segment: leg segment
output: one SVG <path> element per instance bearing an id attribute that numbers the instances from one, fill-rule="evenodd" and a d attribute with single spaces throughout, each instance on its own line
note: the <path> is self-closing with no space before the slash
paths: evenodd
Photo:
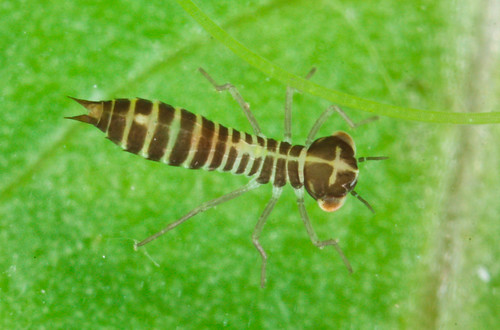
<path id="1" fill-rule="evenodd" d="M 297 202 L 302 219 L 305 226 L 308 234 L 313 244 L 317 247 L 321 249 L 326 246 L 332 245 L 336 250 L 342 259 L 346 267 L 351 274 L 353 272 L 352 268 L 347 258 L 344 254 L 339 245 L 337 240 L 332 239 L 321 241 L 319 240 L 317 235 L 312 226 L 306 211 L 304 204 L 304 188 L 300 188 L 298 189 L 294 189 L 297 197 Z"/>
<path id="2" fill-rule="evenodd" d="M 260 254 L 262 259 L 261 270 L 261 275 L 260 282 L 262 289 L 265 285 L 266 275 L 267 255 L 265 251 L 261 245 L 259 241 L 262 230 L 269 215 L 273 209 L 280 196 L 282 192 L 282 187 L 279 188 L 273 187 L 273 191 L 272 196 L 270 200 L 266 206 L 258 221 L 257 225 L 256 225 L 252 235 L 252 241 L 254 245 Z"/>
<path id="3" fill-rule="evenodd" d="M 296 90 L 293 87 L 287 86 L 286 92 L 285 109 L 285 126 L 284 141 L 290 143 L 291 143 L 291 129 L 292 113 L 292 109 L 293 95 Z M 314 66 L 306 76 L 305 79 L 309 79 L 313 76 L 316 71 L 317 70 Z"/>
<path id="4" fill-rule="evenodd" d="M 349 126 L 353 129 L 359 126 L 378 120 L 378 116 L 373 116 L 365 119 L 357 123 L 354 123 L 348 116 L 341 108 L 337 106 L 333 106 L 334 110 L 346 121 Z"/>
<path id="5" fill-rule="evenodd" d="M 326 120 L 330 117 L 333 112 L 335 106 L 332 105 L 327 108 L 320 116 L 316 121 L 312 128 L 311 129 L 306 140 L 305 145 L 307 147 L 309 147 L 313 141 L 317 133 Z"/>
<path id="6" fill-rule="evenodd" d="M 377 120 L 379 118 L 376 116 L 370 117 L 358 123 L 354 123 L 343 110 L 339 107 L 335 105 L 331 105 L 322 113 L 313 126 L 307 138 L 305 143 L 306 147 L 310 146 L 314 139 L 314 138 L 321 127 L 333 112 L 337 112 L 347 123 L 353 129 L 361 125 Z"/>
<path id="7" fill-rule="evenodd" d="M 212 77 L 203 69 L 199 68 L 200 73 L 211 83 L 218 92 L 228 90 L 231 95 L 240 106 L 244 112 L 253 129 L 255 134 L 259 136 L 263 136 L 260 128 L 254 116 L 251 111 L 248 103 L 244 101 L 243 97 L 241 95 L 238 91 L 235 86 L 229 83 L 218 85 Z"/>
<path id="8" fill-rule="evenodd" d="M 253 180 L 244 186 L 220 197 L 204 203 L 192 210 L 184 216 L 178 220 L 170 224 L 162 230 L 151 236 L 136 244 L 135 243 L 135 248 L 142 246 L 152 241 L 178 226 L 192 217 L 199 213 L 201 213 L 215 206 L 235 198 L 249 191 L 257 188 L 262 185 Z"/>

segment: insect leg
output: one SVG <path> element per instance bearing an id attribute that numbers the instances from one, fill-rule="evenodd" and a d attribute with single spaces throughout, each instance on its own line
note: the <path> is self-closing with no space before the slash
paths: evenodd
<path id="1" fill-rule="evenodd" d="M 320 128 L 328 118 L 333 112 L 337 112 L 347 123 L 351 128 L 355 128 L 359 126 L 367 123 L 372 122 L 378 119 L 378 116 L 370 117 L 357 123 L 354 123 L 343 110 L 339 107 L 335 105 L 331 105 L 322 113 L 313 126 L 307 138 L 305 143 L 306 147 L 310 146 Z"/>
<path id="2" fill-rule="evenodd" d="M 201 213 L 215 206 L 235 198 L 251 190 L 258 188 L 261 184 L 255 181 L 256 180 L 251 180 L 249 183 L 242 187 L 215 199 L 206 202 L 197 207 L 178 220 L 171 223 L 163 229 L 155 234 L 134 245 L 136 248 L 144 245 L 152 241 L 178 226 L 192 217 L 199 213 Z"/>
<path id="3" fill-rule="evenodd" d="M 297 202 L 300 214 L 304 224 L 307 232 L 313 244 L 317 247 L 321 249 L 326 246 L 332 245 L 336 250 L 342 259 L 346 267 L 351 274 L 352 272 L 352 268 L 347 258 L 344 254 L 339 245 L 337 240 L 332 239 L 321 241 L 318 238 L 317 234 L 313 228 L 304 205 L 304 188 L 300 188 L 298 189 L 294 189 L 297 197 Z"/>
<path id="4" fill-rule="evenodd" d="M 257 225 L 256 225 L 252 235 L 252 241 L 254 245 L 260 254 L 262 259 L 261 272 L 261 276 L 260 280 L 261 288 L 265 286 L 266 275 L 267 255 L 260 243 L 259 240 L 263 227 L 269 215 L 273 209 L 280 196 L 282 192 L 283 187 L 273 187 L 273 191 L 272 196 L 270 200 L 266 206 L 258 221 Z"/>
<path id="5" fill-rule="evenodd" d="M 240 106 L 244 112 L 254 131 L 256 135 L 264 137 L 259 126 L 257 121 L 250 109 L 249 105 L 243 98 L 234 85 L 229 83 L 218 85 L 215 81 L 203 68 L 199 68 L 200 73 L 211 83 L 218 92 L 228 90 L 232 96 L 237 102 Z"/>
<path id="6" fill-rule="evenodd" d="M 326 109 L 325 110 L 316 121 L 312 128 L 311 129 L 306 140 L 305 145 L 307 147 L 309 147 L 314 139 L 314 138 L 321 127 L 328 118 L 334 112 L 334 108 L 335 106 L 331 105 L 333 106 L 330 106 Z"/>
<path id="7" fill-rule="evenodd" d="M 346 121 L 349 126 L 353 129 L 359 126 L 378 120 L 378 116 L 373 116 L 365 119 L 357 123 L 354 123 L 344 111 L 339 107 L 335 105 L 333 106 L 332 106 L 334 111 L 335 111 Z"/>
<path id="8" fill-rule="evenodd" d="M 285 125 L 284 141 L 290 143 L 291 143 L 291 131 L 292 113 L 293 94 L 297 90 L 290 86 L 287 86 L 286 92 L 285 107 L 285 120 L 284 127 Z M 313 76 L 316 71 L 317 70 L 314 66 L 306 76 L 305 79 L 309 79 Z"/>

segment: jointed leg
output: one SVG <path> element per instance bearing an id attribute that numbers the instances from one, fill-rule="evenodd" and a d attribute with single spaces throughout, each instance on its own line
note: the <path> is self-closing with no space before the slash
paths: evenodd
<path id="1" fill-rule="evenodd" d="M 285 126 L 284 141 L 290 143 L 291 143 L 291 129 L 292 113 L 292 109 L 293 95 L 296 90 L 293 87 L 287 86 L 286 92 L 285 109 Z M 306 76 L 305 79 L 309 79 L 313 76 L 317 69 L 313 67 L 310 71 Z"/>
<path id="2" fill-rule="evenodd" d="M 261 215 L 255 228 L 252 235 L 252 241 L 254 245 L 259 252 L 261 256 L 262 260 L 261 271 L 261 276 L 260 280 L 261 288 L 265 286 L 266 273 L 267 257 L 266 253 L 259 241 L 260 236 L 264 225 L 269 215 L 273 209 L 280 196 L 282 192 L 282 188 L 273 187 L 273 191 L 272 196 Z"/>
<path id="3" fill-rule="evenodd" d="M 307 138 L 305 143 L 306 147 L 310 146 L 314 139 L 314 138 L 321 127 L 328 118 L 333 112 L 337 112 L 347 123 L 351 128 L 355 128 L 361 125 L 377 120 L 379 118 L 376 116 L 370 117 L 358 123 L 354 123 L 343 110 L 339 107 L 335 105 L 331 105 L 322 113 L 313 126 Z"/>
<path id="4" fill-rule="evenodd" d="M 334 111 L 334 106 L 329 106 L 320 116 L 316 121 L 312 128 L 311 129 L 306 140 L 305 145 L 307 147 L 309 147 L 313 141 L 317 133 L 321 127 L 324 123 Z"/>
<path id="5" fill-rule="evenodd" d="M 199 68 L 200 73 L 212 84 L 217 91 L 221 91 L 228 90 L 232 96 L 238 103 L 244 112 L 251 125 L 253 129 L 255 134 L 259 136 L 263 136 L 260 128 L 255 117 L 253 115 L 247 102 L 245 102 L 243 98 L 234 85 L 229 83 L 218 85 L 212 77 L 203 69 Z"/>
<path id="6" fill-rule="evenodd" d="M 235 198 L 249 191 L 257 188 L 262 185 L 253 180 L 244 186 L 220 197 L 209 201 L 204 203 L 192 210 L 184 216 L 178 220 L 170 224 L 166 227 L 157 233 L 147 238 L 140 242 L 135 245 L 136 248 L 144 245 L 154 240 L 160 236 L 173 229 L 197 214 L 205 211 L 215 206 Z"/>
<path id="7" fill-rule="evenodd" d="M 297 202 L 299 209 L 300 214 L 309 236 L 313 244 L 317 247 L 321 249 L 326 246 L 332 245 L 335 248 L 342 259 L 349 272 L 352 273 L 352 268 L 348 260 L 342 251 L 338 244 L 337 240 L 332 239 L 321 241 L 319 240 L 317 235 L 312 226 L 306 211 L 304 204 L 304 188 L 294 189 L 297 197 Z"/>
<path id="8" fill-rule="evenodd" d="M 349 126 L 353 129 L 359 126 L 378 120 L 378 116 L 373 116 L 365 119 L 357 123 L 354 123 L 348 116 L 341 108 L 337 106 L 333 106 L 333 109 L 346 121 Z"/>

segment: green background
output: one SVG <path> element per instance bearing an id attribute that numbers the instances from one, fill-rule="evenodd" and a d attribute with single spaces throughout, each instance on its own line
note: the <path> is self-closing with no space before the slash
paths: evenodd
<path id="1" fill-rule="evenodd" d="M 252 109 L 267 137 L 282 138 L 285 87 L 253 69 L 202 30 L 174 1 L 1 1 L 0 5 L 0 226 L 0 328 L 38 327 L 58 328 L 127 327 L 334 328 L 385 328 L 390 327 L 491 328 L 499 325 L 499 245 L 500 129 L 494 125 L 470 127 L 407 122 L 386 118 L 352 131 L 335 115 L 321 129 L 322 136 L 344 129 L 355 138 L 359 156 L 390 156 L 390 161 L 362 163 L 357 192 L 374 205 L 375 216 L 352 196 L 338 213 L 323 213 L 309 196 L 305 204 L 320 238 L 338 238 L 355 271 L 349 275 L 333 248 L 317 249 L 310 242 L 303 228 L 291 188 L 286 189 L 265 227 L 261 241 L 269 256 L 267 288 L 259 288 L 260 259 L 249 236 L 272 191 L 268 185 L 198 216 L 135 252 L 133 241 L 143 239 L 201 203 L 244 185 L 248 178 L 169 167 L 121 151 L 93 127 L 62 119 L 85 111 L 66 95 L 95 100 L 139 96 L 178 105 L 231 127 L 252 131 L 241 110 L 227 93 L 216 93 L 196 69 L 203 66 L 217 81 L 235 83 Z M 500 107 L 500 62 L 494 40 L 500 34 L 488 15 L 495 14 L 488 1 L 316 1 L 199 1 L 202 10 L 249 48 L 291 72 L 303 75 L 313 66 L 319 68 L 312 81 L 327 87 L 390 104 L 443 111 L 498 111 Z M 302 143 L 315 120 L 329 102 L 303 94 L 295 94 L 293 117 L 294 143 Z M 355 121 L 370 115 L 353 109 L 345 109 Z"/>

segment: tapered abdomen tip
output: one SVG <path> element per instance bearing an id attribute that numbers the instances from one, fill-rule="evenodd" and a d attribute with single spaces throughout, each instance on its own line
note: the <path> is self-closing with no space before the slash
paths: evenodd
<path id="1" fill-rule="evenodd" d="M 96 125 L 98 121 L 96 118 L 91 117 L 88 115 L 80 115 L 76 116 L 70 117 L 65 117 L 65 119 L 70 119 L 86 123 L 94 125 Z"/>
<path id="2" fill-rule="evenodd" d="M 102 114 L 103 110 L 103 101 L 90 101 L 76 98 L 69 96 L 67 96 L 71 99 L 77 102 L 88 110 L 88 114 L 71 117 L 66 117 L 67 119 L 71 119 L 87 123 L 94 125 L 98 125 L 97 124 Z"/>

